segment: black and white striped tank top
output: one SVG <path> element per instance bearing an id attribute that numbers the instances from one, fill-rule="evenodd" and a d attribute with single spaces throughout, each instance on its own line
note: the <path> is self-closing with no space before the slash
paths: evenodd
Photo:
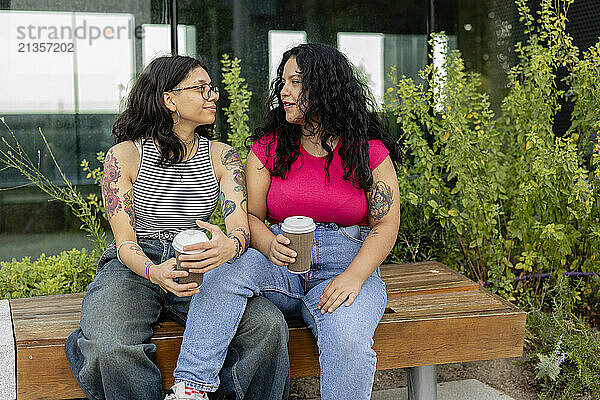
<path id="1" fill-rule="evenodd" d="M 138 237 L 155 236 L 159 232 L 177 233 L 183 230 L 197 227 L 194 220 L 208 221 L 218 202 L 219 186 L 214 172 L 210 155 L 211 141 L 203 137 L 199 137 L 198 149 L 195 155 L 187 161 L 166 167 L 159 167 L 160 154 L 153 140 L 149 139 L 143 141 L 142 145 L 136 142 L 141 158 L 139 170 L 137 178 L 133 185 L 134 201 L 135 229 Z"/>

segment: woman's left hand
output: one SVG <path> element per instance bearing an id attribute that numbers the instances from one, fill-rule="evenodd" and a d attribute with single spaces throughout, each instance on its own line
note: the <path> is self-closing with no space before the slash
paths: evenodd
<path id="1" fill-rule="evenodd" d="M 335 310 L 346 300 L 345 306 L 350 306 L 359 293 L 364 282 L 361 278 L 346 270 L 330 281 L 324 290 L 318 305 L 318 307 L 323 315 L 327 312 L 331 313 Z"/>
<path id="2" fill-rule="evenodd" d="M 198 226 L 207 230 L 211 233 L 212 237 L 209 241 L 186 246 L 184 248 L 185 251 L 204 250 L 203 252 L 195 254 L 182 254 L 178 257 L 182 262 L 182 266 L 186 268 L 190 268 L 189 273 L 205 273 L 219 266 L 228 261 L 235 256 L 236 249 L 234 240 L 226 236 L 217 225 L 197 220 L 196 223 Z"/>

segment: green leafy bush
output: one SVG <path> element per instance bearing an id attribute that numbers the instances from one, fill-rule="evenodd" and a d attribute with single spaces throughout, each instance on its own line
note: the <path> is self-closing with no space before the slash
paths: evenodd
<path id="1" fill-rule="evenodd" d="M 247 88 L 247 84 L 245 80 L 241 75 L 241 60 L 235 57 L 231 59 L 228 54 L 224 54 L 221 59 L 223 76 L 222 74 L 222 79 L 229 102 L 228 106 L 224 107 L 224 111 L 230 129 L 228 133 L 228 138 L 231 144 L 237 151 L 244 163 L 248 152 L 245 142 L 250 132 L 248 124 L 249 117 L 248 116 L 249 104 L 252 94 Z"/>
<path id="2" fill-rule="evenodd" d="M 466 71 L 459 51 L 447 51 L 443 77 L 431 64 L 420 72 L 425 86 L 406 77 L 397 78 L 393 70 L 390 76 L 394 85 L 386 94 L 385 109 L 395 116 L 402 133 L 400 140 L 409 161 L 399 168 L 400 202 L 411 205 L 413 209 L 402 222 L 405 226 L 427 227 L 434 242 L 429 245 L 431 256 L 449 264 L 480 282 L 490 282 L 494 290 L 510 299 L 527 299 L 529 289 L 540 290 L 536 281 L 514 284 L 514 278 L 540 272 L 561 273 L 567 271 L 600 272 L 600 265 L 597 259 L 600 232 L 599 175 L 600 146 L 595 142 L 600 123 L 597 101 L 600 96 L 600 45 L 595 46 L 580 57 L 565 29 L 567 1 L 557 1 L 559 9 L 554 9 L 552 1 L 542 0 L 542 10 L 536 24 L 523 0 L 516 0 L 529 37 L 528 42 L 515 46 L 519 62 L 510 70 L 508 95 L 503 100 L 501 114 L 497 115 L 491 110 L 487 95 L 481 92 L 480 74 Z M 571 128 L 557 137 L 553 131 L 553 122 L 561 99 L 569 98 L 576 105 Z M 562 91 L 557 88 L 556 70 L 567 67 L 569 91 Z M 594 279 L 581 303 L 594 302 L 599 286 Z M 420 246 L 417 236 L 406 248 Z"/>
<path id="3" fill-rule="evenodd" d="M 530 361 L 535 364 L 538 379 L 542 380 L 544 389 L 544 397 L 551 398 L 572 399 L 583 391 L 588 391 L 596 396 L 600 396 L 600 332 L 591 329 L 588 323 L 583 317 L 574 315 L 574 302 L 580 296 L 575 286 L 581 286 L 581 282 L 570 285 L 569 278 L 561 276 L 557 280 L 554 287 L 547 292 L 551 305 L 551 313 L 543 311 L 544 298 L 537 299 L 532 307 L 527 320 L 527 325 L 529 340 L 534 346 L 534 350 L 530 354 Z"/>
<path id="4" fill-rule="evenodd" d="M 95 249 L 90 252 L 85 249 L 73 249 L 69 251 L 64 251 L 57 255 L 48 257 L 43 254 L 37 259 L 32 260 L 28 257 L 18 260 L 0 262 L 0 298 L 6 299 L 81 292 L 85 291 L 88 285 L 94 278 L 96 265 L 100 253 Z"/>
<path id="5" fill-rule="evenodd" d="M 221 59 L 222 67 L 222 79 L 229 102 L 228 106 L 224 107 L 224 111 L 229 127 L 227 134 L 227 138 L 229 142 L 236 150 L 244 163 L 248 154 L 248 150 L 245 143 L 250 131 L 248 124 L 248 114 L 249 104 L 252 94 L 247 88 L 247 84 L 245 80 L 241 75 L 241 60 L 235 57 L 232 59 L 228 54 L 224 54 Z M 220 226 L 223 231 L 227 231 L 226 230 L 221 208 L 219 206 L 212 214 L 209 222 Z"/>

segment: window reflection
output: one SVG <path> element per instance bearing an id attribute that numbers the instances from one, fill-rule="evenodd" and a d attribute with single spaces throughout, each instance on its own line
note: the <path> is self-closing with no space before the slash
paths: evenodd
<path id="1" fill-rule="evenodd" d="M 337 34 L 338 49 L 346 55 L 358 71 L 359 75 L 363 81 L 368 84 L 377 103 L 381 104 L 383 100 L 384 86 L 384 64 L 383 60 L 384 54 L 384 35 L 377 33 L 341 32 Z"/>
<path id="2" fill-rule="evenodd" d="M 142 41 L 142 55 L 144 67 L 150 63 L 153 59 L 157 57 L 171 54 L 170 26 L 167 24 L 143 24 L 144 39 Z M 177 44 L 178 42 L 178 54 L 185 55 L 192 57 L 196 57 L 196 30 L 195 26 L 183 25 L 178 25 Z"/>
<path id="3" fill-rule="evenodd" d="M 272 82 L 276 77 L 277 69 L 282 59 L 282 56 L 285 51 L 290 49 L 297 45 L 306 43 L 306 38 L 307 36 L 305 31 L 294 31 L 270 30 L 268 33 L 268 44 L 269 48 L 268 52 L 269 58 L 269 82 Z"/>
<path id="4" fill-rule="evenodd" d="M 135 70 L 134 41 L 134 20 L 132 14 L 99 14 L 58 12 L 52 13 L 22 11 L 22 12 L 0 12 L 0 25 L 5 27 L 0 33 L 1 52 L 6 55 L 6 62 L 0 63 L 0 86 L 8 93 L 18 93 L 18 96 L 0 96 L 0 109 L 4 114 L 77 113 L 116 113 L 125 88 L 134 76 Z"/>

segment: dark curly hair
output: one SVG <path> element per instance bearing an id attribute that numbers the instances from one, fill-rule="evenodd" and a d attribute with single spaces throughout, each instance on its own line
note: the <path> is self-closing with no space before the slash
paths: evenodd
<path id="1" fill-rule="evenodd" d="M 141 72 L 131 90 L 127 100 L 126 108 L 119 116 L 113 126 L 112 133 L 115 138 L 115 143 L 131 140 L 156 140 L 161 154 L 161 159 L 159 163 L 161 166 L 170 165 L 182 161 L 185 154 L 185 145 L 173 132 L 174 125 L 170 110 L 165 106 L 163 93 L 174 88 L 187 77 L 190 72 L 199 67 L 207 71 L 205 63 L 192 57 L 175 55 L 156 58 Z M 204 125 L 196 127 L 195 131 L 198 135 L 211 139 L 212 125 Z"/>
<path id="2" fill-rule="evenodd" d="M 273 132 L 277 132 L 277 141 L 275 159 L 271 175 L 284 178 L 290 170 L 291 163 L 297 159 L 300 152 L 300 137 L 302 130 L 300 125 L 287 122 L 280 94 L 283 87 L 281 79 L 285 63 L 294 56 L 302 75 L 302 89 L 298 101 L 304 116 L 304 128 L 309 132 L 321 134 L 321 144 L 327 152 L 325 167 L 327 181 L 329 177 L 329 167 L 333 159 L 333 149 L 327 144 L 334 135 L 340 137 L 341 143 L 339 154 L 344 166 L 343 178 L 352 182 L 354 186 L 370 190 L 373 183 L 372 172 L 370 168 L 368 140 L 373 139 L 380 139 L 389 151 L 393 161 L 400 160 L 400 152 L 396 142 L 389 132 L 383 119 L 375 112 L 376 104 L 366 84 L 362 83 L 352 65 L 344 55 L 334 47 L 319 43 L 310 43 L 297 46 L 285 52 L 277 70 L 277 78 L 272 82 L 263 125 L 255 130 L 250 139 L 254 142 Z"/>

